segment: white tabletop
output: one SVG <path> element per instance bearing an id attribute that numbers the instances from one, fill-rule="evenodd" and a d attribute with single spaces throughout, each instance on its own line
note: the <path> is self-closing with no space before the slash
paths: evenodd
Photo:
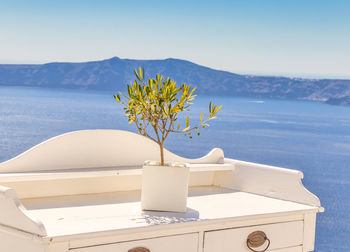
<path id="1" fill-rule="evenodd" d="M 140 205 L 140 191 L 119 192 L 99 194 L 65 196 L 31 199 L 21 200 L 30 213 L 43 222 L 49 237 L 73 235 L 115 230 L 139 228 L 165 224 L 207 221 L 220 219 L 249 217 L 261 215 L 291 212 L 318 211 L 317 207 L 281 200 L 266 197 L 253 194 L 215 187 L 196 187 L 190 189 L 188 201 L 188 209 L 186 213 L 161 212 L 149 211 L 142 211 Z"/>

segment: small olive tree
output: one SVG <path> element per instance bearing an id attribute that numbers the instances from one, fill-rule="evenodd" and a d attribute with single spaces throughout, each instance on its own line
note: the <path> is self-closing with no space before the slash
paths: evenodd
<path id="1" fill-rule="evenodd" d="M 138 71 L 134 70 L 136 80 L 127 85 L 127 96 L 120 92 L 114 97 L 123 107 L 125 113 L 128 118 L 129 123 L 135 123 L 139 133 L 157 143 L 160 148 L 161 165 L 164 165 L 164 143 L 170 133 L 183 133 L 192 138 L 191 132 L 196 131 L 200 136 L 199 128 L 204 128 L 208 126 L 208 121 L 217 118 L 214 116 L 218 113 L 222 106 L 217 106 L 211 102 L 209 104 L 209 116 L 205 121 L 203 118 L 203 111 L 200 115 L 200 122 L 194 126 L 190 126 L 190 120 L 188 115 L 186 119 L 185 127 L 181 127 L 180 123 L 177 122 L 179 113 L 184 111 L 188 111 L 192 100 L 197 96 L 193 94 L 196 88 L 191 88 L 191 86 L 184 83 L 180 86 L 177 86 L 176 83 L 169 78 L 166 79 L 158 73 L 154 79 L 149 78 L 146 82 L 144 69 L 140 67 Z M 154 131 L 153 135 L 148 131 Z"/>

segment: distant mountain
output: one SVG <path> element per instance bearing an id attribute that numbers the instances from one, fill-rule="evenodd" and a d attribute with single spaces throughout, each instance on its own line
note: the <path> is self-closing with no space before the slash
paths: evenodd
<path id="1" fill-rule="evenodd" d="M 202 94 L 260 98 L 292 99 L 325 101 L 331 104 L 350 105 L 350 80 L 320 79 L 310 79 L 262 76 L 240 75 L 225 71 L 221 71 L 198 65 L 191 62 L 177 59 L 153 60 L 138 60 L 122 59 L 115 57 L 107 60 L 79 63 L 52 63 L 37 65 L 30 65 L 0 64 L 0 85 L 13 86 L 28 86 L 58 88 L 87 89 L 98 90 L 125 90 L 125 84 L 135 79 L 132 71 L 140 66 L 144 67 L 148 76 L 153 76 L 157 73 L 162 73 L 165 77 L 170 77 L 180 83 L 185 82 L 198 87 L 198 93 Z"/>
<path id="2" fill-rule="evenodd" d="M 342 97 L 334 98 L 329 98 L 326 102 L 327 104 L 336 105 L 350 105 L 350 96 L 346 96 Z"/>

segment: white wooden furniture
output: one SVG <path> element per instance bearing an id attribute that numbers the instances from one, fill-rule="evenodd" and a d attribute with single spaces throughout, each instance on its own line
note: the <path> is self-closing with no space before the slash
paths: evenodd
<path id="1" fill-rule="evenodd" d="M 140 202 L 140 190 L 142 175 L 141 167 L 144 160 L 158 160 L 158 147 L 154 142 L 133 133 L 115 130 L 86 130 L 64 134 L 46 141 L 18 156 L 0 164 L 0 252 L 7 252 L 195 252 L 244 252 L 251 251 L 248 246 L 257 251 L 262 251 L 269 245 L 268 251 L 281 252 L 291 252 L 312 251 L 314 247 L 316 213 L 323 210 L 317 197 L 305 189 L 301 182 L 303 174 L 298 171 L 251 163 L 225 158 L 222 149 L 213 149 L 207 156 L 197 159 L 186 159 L 166 151 L 166 160 L 190 163 L 190 189 L 187 213 L 141 211 Z"/>

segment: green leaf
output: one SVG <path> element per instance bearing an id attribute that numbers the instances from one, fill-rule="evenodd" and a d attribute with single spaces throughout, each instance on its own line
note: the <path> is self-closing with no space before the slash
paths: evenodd
<path id="1" fill-rule="evenodd" d="M 135 68 L 134 73 L 135 76 L 140 82 L 141 80 Z"/>
<path id="2" fill-rule="evenodd" d="M 140 68 L 139 66 L 139 76 L 141 80 L 143 79 L 142 70 L 141 66 Z"/>
<path id="3" fill-rule="evenodd" d="M 120 98 L 119 95 L 115 96 L 117 95 L 113 95 L 116 101 L 119 102 L 120 102 Z"/>
<path id="4" fill-rule="evenodd" d="M 189 116 L 187 116 L 186 121 L 186 127 L 189 127 Z"/>

